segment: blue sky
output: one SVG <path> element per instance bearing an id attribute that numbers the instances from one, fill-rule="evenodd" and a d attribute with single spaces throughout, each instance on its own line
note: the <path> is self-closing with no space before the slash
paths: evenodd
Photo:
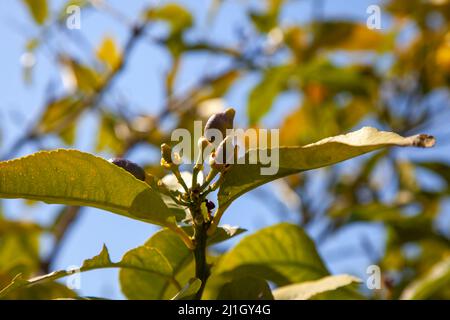
<path id="1" fill-rule="evenodd" d="M 27 38 L 37 32 L 20 0 L 2 0 L 0 4 L 0 39 L 2 46 L 0 65 L 0 114 L 1 138 L 0 153 L 8 148 L 21 132 L 30 126 L 42 110 L 47 84 L 50 79 L 59 79 L 56 70 L 44 52 L 39 51 L 32 85 L 27 85 L 23 82 L 20 61 Z M 143 243 L 157 229 L 152 226 L 95 209 L 87 208 L 69 235 L 64 249 L 56 261 L 55 269 L 64 269 L 98 253 L 105 242 L 113 259 L 117 260 L 128 250 Z M 148 43 L 141 43 L 133 53 L 130 65 L 120 76 L 111 93 L 124 95 L 131 102 L 130 106 L 134 112 L 156 112 L 165 104 L 161 79 L 170 66 L 170 56 L 160 48 Z M 364 234 L 373 242 L 377 251 L 381 253 L 383 232 L 378 225 L 350 228 L 338 234 L 320 249 L 332 272 L 348 272 L 364 277 L 369 259 L 354 242 Z M 195 1 L 181 1 L 195 14 L 199 22 L 188 37 L 192 39 L 206 39 L 219 44 L 232 44 L 236 42 L 235 32 L 237 28 L 248 26 L 243 8 L 259 6 L 258 1 L 248 1 L 236 0 L 224 1 L 213 26 L 208 26 L 205 20 L 209 1 L 199 0 Z M 252 231 L 279 221 L 295 220 L 297 216 L 285 208 L 285 212 L 273 212 L 274 206 L 254 193 L 242 198 L 231 206 L 223 222 L 244 227 Z M 128 34 L 126 28 L 104 14 L 82 14 L 82 32 L 95 47 L 105 35 L 112 34 L 122 45 Z M 205 72 L 218 72 L 226 66 L 226 58 L 211 66 L 209 54 L 188 55 L 183 64 L 182 71 L 176 82 L 176 90 L 179 94 L 196 83 Z M 82 275 L 80 292 L 85 295 L 122 298 L 118 284 L 117 270 L 103 270 L 90 272 Z M 324 18 L 341 17 L 365 21 L 367 6 L 379 2 L 372 0 L 324 0 Z M 4 201 L 8 217 L 34 219 L 43 223 L 48 222 L 59 207 L 40 204 L 30 207 L 17 200 Z M 248 90 L 259 78 L 250 74 L 225 97 L 226 102 L 238 110 L 237 125 L 246 126 L 244 107 Z M 282 23 L 305 22 L 313 17 L 312 0 L 306 1 L 290 1 L 282 14 Z M 95 134 L 96 124 L 94 117 L 85 116 L 78 134 L 76 148 L 86 151 L 93 151 L 93 141 L 89 138 Z M 276 127 L 298 97 L 284 94 L 277 102 L 276 107 L 264 123 L 271 127 Z M 136 17 L 141 8 L 157 1 L 123 1 L 116 0 L 107 2 L 130 18 Z M 132 154 L 130 158 L 139 162 L 146 158 L 157 159 L 159 152 L 153 149 L 145 149 Z M 345 247 L 349 257 L 336 256 L 337 243 Z M 74 52 L 75 48 L 67 47 L 63 38 L 52 44 L 62 47 L 69 52 Z M 23 155 L 35 151 L 35 147 L 29 146 L 19 151 L 17 155 Z M 52 147 L 60 146 L 55 139 L 49 138 L 45 143 Z M 53 8 L 61 7 L 62 1 L 51 1 Z M 44 251 L 49 240 L 44 238 Z M 226 244 L 233 245 L 234 240 Z M 264 188 L 270 192 L 270 187 Z"/>

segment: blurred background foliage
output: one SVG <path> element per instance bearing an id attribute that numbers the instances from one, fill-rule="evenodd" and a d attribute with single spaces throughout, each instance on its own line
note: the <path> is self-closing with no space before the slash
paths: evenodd
<path id="1" fill-rule="evenodd" d="M 276 191 L 268 195 L 265 189 L 255 191 L 256 200 L 272 207 L 271 196 L 279 209 L 273 215 L 281 214 L 280 210 L 293 211 L 298 224 L 313 233 L 319 247 L 341 230 L 353 225 L 377 224 L 386 232 L 379 251 L 367 237 L 356 238 L 372 264 L 380 265 L 383 282 L 381 290 L 361 289 L 369 298 L 382 299 L 408 298 L 411 288 L 419 288 L 418 298 L 450 299 L 450 231 L 448 199 L 450 178 L 448 145 L 450 62 L 450 2 L 446 0 L 385 1 L 380 4 L 384 22 L 381 30 L 369 29 L 364 22 L 350 19 L 326 19 L 320 14 L 325 1 L 284 0 L 238 1 L 233 5 L 245 15 L 245 28 L 236 25 L 233 39 L 203 38 L 191 34 L 198 18 L 185 3 L 147 1 L 138 16 L 128 17 L 120 8 L 105 1 L 59 1 L 56 5 L 45 0 L 24 0 L 22 8 L 34 22 L 21 59 L 24 81 L 32 86 L 35 78 L 45 76 L 50 78 L 43 106 L 36 106 L 40 112 L 30 127 L 25 127 L 1 156 L 7 159 L 23 154 L 23 150 L 77 146 L 82 117 L 90 113 L 98 125 L 95 136 L 90 134 L 91 152 L 126 157 L 139 149 L 157 151 L 161 143 L 170 142 L 171 129 L 183 127 L 193 130 L 193 120 L 206 120 L 211 114 L 226 108 L 226 97 L 234 90 L 245 90 L 246 100 L 236 106 L 239 125 L 253 127 L 280 127 L 281 145 L 304 145 L 331 135 L 344 133 L 366 124 L 405 135 L 427 132 L 438 136 L 438 146 L 432 151 L 421 154 L 394 149 L 371 154 L 331 168 L 288 177 L 272 184 Z M 6 285 L 19 272 L 28 277 L 50 271 L 64 243 L 65 235 L 79 215 L 81 208 L 60 208 L 54 220 L 44 225 L 0 215 L 0 287 Z M 157 46 L 159 54 L 167 57 L 170 67 L 145 90 L 164 95 L 162 108 L 144 107 L 137 112 L 131 108 L 134 102 L 116 83 L 132 62 L 136 46 Z M 106 16 L 127 30 L 124 41 L 119 42 L 113 33 L 106 34 L 98 44 L 85 39 L 90 29 L 71 30 L 66 27 L 66 8 L 74 4 L 80 6 L 82 20 L 95 13 Z M 177 77 L 193 57 L 207 53 L 210 69 L 197 71 L 195 84 L 186 89 Z M 53 298 L 64 292 L 66 296 L 75 294 L 61 284 L 53 283 L 14 293 L 14 298 Z M 279 17 L 294 2 L 309 2 L 312 9 L 312 19 L 305 23 L 294 19 L 282 24 Z M 227 0 L 204 1 L 201 13 L 211 29 Z M 165 176 L 156 158 L 140 162 L 148 172 L 160 177 Z M 40 54 L 50 60 L 52 70 L 35 70 L 35 60 Z M 334 244 L 341 259 L 349 259 L 345 244 L 340 247 L 339 241 Z M 42 243 L 42 235 L 53 240 Z M 49 246 L 44 251 L 39 244 Z"/>

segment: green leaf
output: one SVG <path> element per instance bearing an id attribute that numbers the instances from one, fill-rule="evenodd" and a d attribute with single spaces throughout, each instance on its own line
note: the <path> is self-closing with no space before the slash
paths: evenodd
<path id="1" fill-rule="evenodd" d="M 182 289 L 180 283 L 187 283 L 194 275 L 193 254 L 176 234 L 169 230 L 165 229 L 156 233 L 147 241 L 143 247 L 152 248 L 162 254 L 167 260 L 172 272 L 172 279 L 160 275 L 143 272 L 139 270 L 121 269 L 119 277 L 122 291 L 127 298 L 132 299 L 169 299 L 173 297 Z"/>
<path id="2" fill-rule="evenodd" d="M 284 0 L 267 0 L 261 2 L 265 2 L 265 8 L 264 12 L 250 12 L 250 17 L 253 23 L 257 29 L 261 32 L 267 33 L 273 28 L 277 26 L 279 13 L 280 13 Z"/>
<path id="3" fill-rule="evenodd" d="M 224 224 L 217 228 L 216 229 L 214 233 L 208 237 L 207 241 L 207 245 L 209 246 L 217 244 L 226 241 L 247 231 L 246 229 L 241 228 L 237 226 L 232 226 Z M 182 227 L 185 232 L 191 236 L 193 235 L 193 228 L 189 226 L 190 227 Z"/>
<path id="4" fill-rule="evenodd" d="M 58 17 L 60 21 L 66 21 L 68 14 L 68 8 L 71 6 L 76 6 L 80 8 L 81 9 L 91 6 L 92 4 L 90 0 L 66 0 L 64 4 L 61 7 L 61 8 L 58 13 Z"/>
<path id="5" fill-rule="evenodd" d="M 112 264 L 107 247 L 104 244 L 101 251 L 98 255 L 93 257 L 94 258 L 86 259 L 83 263 L 83 267 L 87 269 L 92 269 L 99 268 Z"/>
<path id="6" fill-rule="evenodd" d="M 175 3 L 170 3 L 153 7 L 146 11 L 143 18 L 148 21 L 161 20 L 167 23 L 170 29 L 170 33 L 165 42 L 165 46 L 171 53 L 175 60 L 186 50 L 186 45 L 183 40 L 183 35 L 185 31 L 193 25 L 193 18 L 190 12 L 185 8 L 179 4 Z"/>
<path id="7" fill-rule="evenodd" d="M 24 3 L 27 7 L 30 13 L 37 24 L 41 25 L 44 23 L 48 16 L 48 5 L 46 0 L 23 0 Z"/>
<path id="8" fill-rule="evenodd" d="M 354 127 L 365 117 L 372 107 L 370 103 L 367 99 L 354 97 L 348 102 L 342 105 L 337 106 L 335 102 L 327 97 L 329 90 L 322 85 L 318 84 L 311 84 L 307 88 L 309 95 L 296 110 L 285 118 L 280 128 L 280 144 L 288 146 L 294 146 L 308 144 L 315 141 L 347 131 Z"/>
<path id="9" fill-rule="evenodd" d="M 101 117 L 98 130 L 98 134 L 96 148 L 95 147 L 96 152 L 107 151 L 111 152 L 114 154 L 123 154 L 124 148 L 124 140 L 126 140 L 126 137 L 118 137 L 117 132 L 120 125 L 126 126 L 125 123 L 121 123 L 117 117 L 112 114 L 104 113 Z"/>
<path id="10" fill-rule="evenodd" d="M 207 283 L 207 298 L 214 298 L 223 285 L 238 277 L 249 276 L 269 280 L 278 285 L 285 285 L 305 281 L 318 279 L 328 275 L 328 271 L 319 256 L 312 241 L 300 227 L 291 224 L 284 223 L 266 228 L 246 237 L 220 259 L 212 272 L 212 276 Z"/>
<path id="11" fill-rule="evenodd" d="M 373 50 L 380 51 L 388 49 L 392 49 L 392 37 L 383 34 L 377 30 L 370 29 L 364 24 L 340 20 L 332 20 L 328 21 L 322 21 L 315 25 L 314 38 L 314 47 L 345 50 Z"/>
<path id="12" fill-rule="evenodd" d="M 180 33 L 191 26 L 193 22 L 193 19 L 191 13 L 181 5 L 174 3 L 170 3 L 163 5 L 159 6 L 149 9 L 145 14 L 145 18 L 148 20 L 164 20 L 170 25 L 172 34 Z"/>
<path id="13" fill-rule="evenodd" d="M 219 300 L 273 300 L 273 296 L 269 286 L 265 280 L 258 278 L 248 276 L 246 277 L 239 277 L 234 279 L 230 282 L 226 283 L 221 289 L 217 298 Z"/>
<path id="14" fill-rule="evenodd" d="M 87 65 L 81 63 L 71 58 L 65 57 L 61 57 L 60 60 L 61 65 L 65 68 L 64 71 L 67 72 L 67 76 L 72 78 L 75 80 L 77 88 L 81 93 L 86 94 L 94 94 L 102 82 L 101 75 L 97 73 L 94 69 Z"/>
<path id="15" fill-rule="evenodd" d="M 76 293 L 64 285 L 56 282 L 48 282 L 44 283 L 40 283 L 32 286 L 28 288 L 22 288 L 11 293 L 1 298 L 8 300 L 49 300 L 61 298 L 70 299 L 75 299 L 78 295 Z"/>
<path id="16" fill-rule="evenodd" d="M 358 283 L 362 281 L 358 278 L 345 274 L 340 275 L 328 276 L 321 279 L 313 281 L 309 281 L 290 285 L 279 288 L 273 291 L 273 295 L 276 300 L 308 300 L 321 293 L 335 290 L 339 288 L 347 286 L 353 283 Z"/>
<path id="17" fill-rule="evenodd" d="M 349 66 L 337 66 L 328 60 L 322 59 L 316 59 L 305 65 L 298 68 L 297 70 L 297 74 L 303 86 L 306 87 L 309 85 L 319 85 L 324 86 L 328 95 L 346 92 L 350 93 L 355 96 L 369 96 L 372 91 L 376 88 L 378 84 L 377 79 L 372 69 L 371 69 L 366 66 L 355 65 Z"/>
<path id="18" fill-rule="evenodd" d="M 417 300 L 426 299 L 430 297 L 435 293 L 441 289 L 448 287 L 450 284 L 450 257 L 446 257 L 441 261 L 437 263 L 433 266 L 421 277 L 413 282 L 405 288 L 400 298 L 406 300 Z"/>
<path id="19" fill-rule="evenodd" d="M 175 217 L 176 221 L 180 223 L 184 223 L 189 220 L 191 218 L 187 208 L 174 202 L 169 196 L 162 194 L 161 196 L 163 200 L 170 210 L 172 215 Z"/>
<path id="20" fill-rule="evenodd" d="M 270 150 L 272 155 L 278 153 L 279 157 L 278 163 L 273 163 L 274 168 L 278 170 L 276 174 L 268 175 L 263 175 L 260 170 L 268 165 L 262 165 L 259 161 L 255 164 L 249 163 L 249 157 L 258 159 L 258 155 L 259 149 L 250 150 L 244 155 L 245 159 L 237 160 L 244 164 L 234 164 L 226 174 L 225 179 L 220 188 L 218 196 L 219 200 L 219 206 L 224 209 L 231 204 L 231 202 L 241 195 L 261 185 L 279 178 L 303 171 L 309 170 L 331 165 L 382 148 L 392 146 L 407 146 L 430 147 L 434 145 L 435 141 L 432 136 L 424 135 L 417 135 L 405 138 L 395 133 L 380 131 L 374 128 L 369 127 L 365 127 L 360 130 L 343 135 L 327 138 L 315 143 L 300 147 L 284 147 L 274 148 Z"/>
<path id="21" fill-rule="evenodd" d="M 139 180 L 123 169 L 103 159 L 90 154 L 74 150 L 60 150 L 39 152 L 29 156 L 0 163 L 0 197 L 7 198 L 20 198 L 43 201 L 49 203 L 94 207 L 106 210 L 132 218 L 160 225 L 169 225 L 173 223 L 174 219 L 158 193 L 145 183 Z"/>
<path id="22" fill-rule="evenodd" d="M 37 134 L 44 134 L 52 132 L 58 133 L 70 129 L 82 113 L 87 107 L 87 106 L 83 104 L 81 100 L 71 95 L 70 95 L 50 102 L 46 107 L 44 112 L 42 115 L 37 127 Z"/>
<path id="23" fill-rule="evenodd" d="M 75 296 L 77 297 L 68 298 L 64 298 L 52 299 L 55 300 L 110 300 L 102 297 L 84 296 Z"/>
<path id="24" fill-rule="evenodd" d="M 211 245 L 219 243 L 241 234 L 248 230 L 237 227 L 228 225 L 223 225 L 219 227 L 218 227 L 214 233 L 210 236 L 209 236 L 207 241 L 209 246 L 210 245 Z"/>
<path id="25" fill-rule="evenodd" d="M 273 103 L 280 92 L 285 89 L 287 80 L 292 73 L 292 68 L 289 66 L 278 66 L 266 70 L 260 83 L 251 90 L 248 99 L 248 109 L 247 111 L 250 125 L 258 123 L 261 118 L 269 112 Z"/>
<path id="26" fill-rule="evenodd" d="M 287 223 L 282 223 L 277 225 L 265 228 L 251 235 L 246 237 L 235 247 L 231 250 L 221 259 L 219 264 L 216 268 L 215 273 L 224 273 L 232 271 L 242 271 L 241 275 L 246 273 L 247 266 L 252 276 L 259 276 L 275 282 L 279 285 L 313 279 L 328 274 L 327 270 L 315 249 L 315 246 L 313 242 L 302 229 L 295 225 Z"/>
<path id="27" fill-rule="evenodd" d="M 192 300 L 193 298 L 200 288 L 202 283 L 200 279 L 196 278 L 193 278 L 189 280 L 188 284 L 181 289 L 172 299 L 173 300 Z"/>
<path id="28" fill-rule="evenodd" d="M 106 246 L 103 246 L 102 251 L 96 256 L 90 259 L 85 260 L 79 270 L 61 270 L 27 280 L 23 279 L 21 274 L 17 275 L 11 283 L 0 291 L 0 297 L 6 296 L 17 289 L 56 280 L 63 277 L 68 276 L 77 271 L 83 272 L 100 269 L 111 268 L 131 269 L 138 270 L 143 273 L 155 274 L 171 281 L 175 281 L 172 277 L 173 270 L 165 257 L 156 249 L 143 246 L 128 251 L 119 262 L 111 262 Z"/>
<path id="29" fill-rule="evenodd" d="M 130 269 L 124 269 L 120 271 L 120 281 L 122 291 L 127 298 L 132 299 L 170 299 L 179 294 L 182 289 L 178 284 L 189 283 L 190 279 L 194 276 L 194 262 L 192 253 L 174 232 L 168 229 L 164 229 L 154 234 L 143 246 L 154 248 L 166 257 L 173 271 L 173 277 L 176 282 L 156 274 L 152 274 Z M 221 226 L 216 231 L 208 240 L 208 245 L 212 245 L 224 241 L 245 231 L 237 227 Z M 192 227 L 183 227 L 184 231 L 191 235 Z"/>

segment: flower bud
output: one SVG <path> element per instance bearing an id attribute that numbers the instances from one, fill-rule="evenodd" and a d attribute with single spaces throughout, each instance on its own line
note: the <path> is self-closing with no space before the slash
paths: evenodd
<path id="1" fill-rule="evenodd" d="M 164 143 L 161 146 L 161 165 L 167 168 L 180 165 L 182 161 L 180 156 L 178 153 L 174 152 L 172 154 L 172 149 L 168 144 Z"/>
<path id="2" fill-rule="evenodd" d="M 136 178 L 140 180 L 145 181 L 145 171 L 140 166 L 133 162 L 126 159 L 120 158 L 113 158 L 115 159 L 111 159 L 108 161 L 122 168 L 130 173 Z"/>
<path id="3" fill-rule="evenodd" d="M 226 138 L 226 133 L 227 129 L 233 129 L 233 123 L 235 114 L 235 110 L 233 108 L 229 108 L 222 112 L 212 115 L 208 120 L 205 126 L 205 135 L 209 142 L 214 142 L 216 137 L 216 132 L 220 132 L 222 135 L 222 139 Z"/>

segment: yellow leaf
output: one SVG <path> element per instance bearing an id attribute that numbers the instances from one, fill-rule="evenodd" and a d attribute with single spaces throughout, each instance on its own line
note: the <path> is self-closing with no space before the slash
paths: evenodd
<path id="1" fill-rule="evenodd" d="M 308 300 L 321 293 L 335 290 L 339 288 L 344 287 L 353 283 L 361 282 L 361 280 L 355 277 L 345 274 L 340 275 L 327 276 L 315 281 L 309 281 L 290 285 L 279 288 L 273 291 L 274 298 L 277 300 Z"/>
<path id="2" fill-rule="evenodd" d="M 115 41 L 112 37 L 107 36 L 103 40 L 96 52 L 98 59 L 100 60 L 111 69 L 115 69 L 120 64 L 121 60 L 121 53 Z"/>
<path id="3" fill-rule="evenodd" d="M 27 7 L 29 11 L 36 23 L 41 25 L 44 23 L 48 16 L 48 8 L 47 1 L 45 0 L 24 0 L 23 2 Z"/>
<path id="4" fill-rule="evenodd" d="M 182 32 L 186 29 L 192 26 L 193 20 L 191 13 L 181 5 L 174 3 L 169 3 L 164 5 L 149 9 L 145 14 L 145 19 L 150 20 L 161 20 L 165 21 L 169 24 L 171 29 L 171 33 L 174 34 Z"/>
<path id="5" fill-rule="evenodd" d="M 435 59 L 438 66 L 443 69 L 447 72 L 450 72 L 450 33 L 445 37 L 449 39 L 444 43 L 437 49 Z"/>

